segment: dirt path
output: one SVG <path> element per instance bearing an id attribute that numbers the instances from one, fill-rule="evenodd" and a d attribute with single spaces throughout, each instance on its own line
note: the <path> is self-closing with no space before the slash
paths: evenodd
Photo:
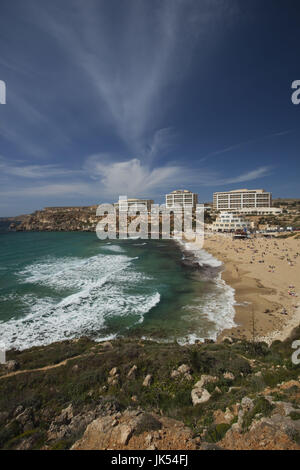
<path id="1" fill-rule="evenodd" d="M 57 368 L 65 365 L 70 361 L 89 356 L 92 353 L 87 353 L 89 354 L 84 354 L 76 356 L 66 359 L 61 362 L 56 364 L 43 367 L 34 369 L 28 369 L 16 371 L 2 376 L 0 376 L 0 380 L 18 375 L 27 373 L 45 371 Z M 101 354 L 103 353 L 99 353 L 97 354 Z"/>

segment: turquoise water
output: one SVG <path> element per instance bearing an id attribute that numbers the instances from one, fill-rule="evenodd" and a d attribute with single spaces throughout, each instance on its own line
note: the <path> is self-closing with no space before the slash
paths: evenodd
<path id="1" fill-rule="evenodd" d="M 123 335 L 129 335 L 164 340 L 192 341 L 198 338 L 213 337 L 220 329 L 222 322 L 227 318 L 224 286 L 203 275 L 200 270 L 196 272 L 182 266 L 182 250 L 173 241 L 147 241 L 141 240 L 119 241 L 100 241 L 94 233 L 59 233 L 28 233 L 0 233 L 0 337 L 7 349 L 14 347 L 19 349 L 87 335 L 98 340 Z"/>

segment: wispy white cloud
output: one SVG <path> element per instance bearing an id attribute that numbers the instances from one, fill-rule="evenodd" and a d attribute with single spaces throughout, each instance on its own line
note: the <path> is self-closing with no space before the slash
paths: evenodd
<path id="1" fill-rule="evenodd" d="M 207 37 L 213 33 L 215 40 L 221 33 L 217 26 L 231 21 L 236 2 L 230 8 L 225 0 L 202 0 L 201 3 L 190 0 L 183 1 L 179 0 L 166 1 L 157 3 L 134 1 L 127 5 L 116 35 L 109 11 L 104 11 L 102 2 L 91 0 L 85 2 L 74 0 L 72 4 L 72 12 L 64 10 L 61 5 L 45 4 L 39 9 L 35 2 L 32 14 L 40 28 L 54 39 L 66 56 L 77 68 L 80 75 L 85 77 L 85 84 L 94 95 L 94 103 L 98 108 L 99 119 L 107 122 L 132 151 L 140 153 L 141 157 L 149 157 L 145 151 L 147 143 L 158 127 L 163 127 L 163 119 L 170 104 L 176 100 L 176 87 L 182 78 L 188 71 L 195 44 L 202 40 L 206 51 L 208 46 Z M 153 147 L 157 145 L 157 134 L 153 139 Z M 120 11 L 126 7 L 120 3 Z"/>
<path id="2" fill-rule="evenodd" d="M 91 185 L 79 182 L 75 183 L 75 182 L 70 183 L 64 182 L 62 183 L 56 183 L 43 185 L 29 186 L 19 186 L 13 189 L 4 189 L 0 190 L 0 197 L 13 198 L 28 197 L 51 198 L 49 197 L 57 198 L 58 196 L 69 197 L 73 198 L 79 196 L 93 196 L 93 193 Z"/>
<path id="3" fill-rule="evenodd" d="M 2 186 L 0 192 L 0 198 L 14 199 L 38 197 L 48 201 L 55 200 L 59 197 L 73 198 L 84 197 L 91 201 L 98 201 L 102 200 L 113 201 L 121 194 L 139 197 L 145 196 L 156 198 L 162 196 L 169 190 L 185 187 L 198 191 L 201 186 L 209 187 L 229 185 L 252 181 L 269 175 L 271 170 L 269 167 L 260 167 L 226 179 L 218 172 L 203 168 L 192 168 L 184 167 L 178 164 L 170 164 L 162 166 L 152 166 L 136 158 L 115 162 L 110 161 L 108 153 L 88 157 L 82 169 L 73 171 L 52 165 L 7 165 L 0 159 L 0 169 L 7 179 Z M 10 179 L 18 177 L 18 185 L 11 186 Z M 39 180 L 46 177 L 45 184 L 40 184 Z M 60 181 L 56 182 L 59 175 Z"/>
<path id="4" fill-rule="evenodd" d="M 12 162 L 0 156 L 0 170 L 2 174 L 28 179 L 47 179 L 55 177 L 60 177 L 73 175 L 77 173 L 76 171 L 68 169 L 63 168 L 57 165 L 49 164 L 42 165 L 34 164 L 27 164 L 23 162 Z"/>
<path id="5" fill-rule="evenodd" d="M 230 152 L 249 145 L 261 142 L 267 139 L 284 136 L 289 134 L 294 131 L 292 129 L 273 133 L 265 135 L 259 138 L 250 139 L 250 140 L 238 143 L 209 153 L 200 159 L 201 163 L 205 161 L 211 157 L 213 157 Z"/>
<path id="6" fill-rule="evenodd" d="M 271 167 L 260 167 L 230 178 L 225 178 L 218 172 L 203 168 L 189 168 L 174 164 L 151 168 L 148 164 L 142 162 L 136 158 L 124 161 L 110 163 L 105 155 L 93 155 L 87 159 L 85 166 L 86 172 L 94 179 L 99 180 L 101 188 L 101 192 L 107 196 L 116 196 L 119 194 L 125 194 L 129 196 L 156 195 L 161 192 L 163 193 L 172 188 L 187 186 L 187 187 L 214 186 L 228 185 L 257 180 L 270 174 Z"/>
<path id="7" fill-rule="evenodd" d="M 251 170 L 235 177 L 220 179 L 213 182 L 213 185 L 222 185 L 235 184 L 244 182 L 253 181 L 266 176 L 270 175 L 272 168 L 267 166 L 263 166 L 253 170 Z"/>

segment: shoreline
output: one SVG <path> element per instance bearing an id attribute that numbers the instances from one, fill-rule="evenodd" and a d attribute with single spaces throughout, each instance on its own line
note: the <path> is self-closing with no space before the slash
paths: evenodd
<path id="1" fill-rule="evenodd" d="M 300 275 L 298 257 L 300 253 L 300 245 L 299 240 L 269 239 L 258 238 L 246 240 L 232 240 L 231 236 L 220 234 L 210 234 L 205 237 L 204 245 L 202 249 L 209 253 L 222 263 L 223 268 L 221 276 L 225 283 L 234 289 L 235 301 L 234 305 L 235 313 L 234 320 L 237 326 L 224 329 L 218 336 L 217 341 L 221 341 L 226 335 L 234 338 L 253 339 L 267 342 L 269 345 L 272 341 L 286 339 L 295 327 L 300 325 L 300 308 L 297 294 L 300 290 Z"/>

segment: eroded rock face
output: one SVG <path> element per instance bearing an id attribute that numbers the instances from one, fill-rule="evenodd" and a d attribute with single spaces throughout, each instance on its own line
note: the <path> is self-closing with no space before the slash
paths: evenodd
<path id="1" fill-rule="evenodd" d="M 263 418 L 257 421 L 254 421 L 248 431 L 242 434 L 237 430 L 235 425 L 228 431 L 222 441 L 218 443 L 221 447 L 230 450 L 299 450 L 300 446 L 295 441 L 293 437 L 300 425 L 294 424 L 298 421 L 292 421 L 291 419 L 276 415 L 278 417 Z"/>
<path id="2" fill-rule="evenodd" d="M 91 422 L 100 416 L 107 416 L 109 417 L 113 414 L 117 414 L 119 407 L 117 403 L 103 402 L 93 409 L 84 409 L 76 415 L 71 404 L 61 412 L 50 424 L 47 435 L 48 441 L 54 441 L 71 437 L 80 433 L 82 433 Z"/>
<path id="3" fill-rule="evenodd" d="M 191 430 L 186 427 L 183 423 L 169 418 L 162 417 L 141 411 L 126 410 L 125 412 L 99 418 L 93 421 L 87 428 L 82 438 L 73 445 L 72 450 L 83 450 L 126 449 L 168 449 L 172 450 L 185 449 L 197 449 L 199 444 L 197 440 L 193 439 Z"/>
<path id="4" fill-rule="evenodd" d="M 20 224 L 11 224 L 10 229 L 18 231 L 94 231 L 100 219 L 96 214 L 97 206 L 84 206 L 82 207 L 49 207 L 39 211 L 36 211 L 32 214 L 23 217 L 23 219 Z"/>
<path id="5" fill-rule="evenodd" d="M 33 410 L 31 408 L 27 408 L 15 417 L 15 419 L 22 427 L 24 432 L 25 431 L 29 431 L 33 429 L 34 429 L 35 421 Z"/>

